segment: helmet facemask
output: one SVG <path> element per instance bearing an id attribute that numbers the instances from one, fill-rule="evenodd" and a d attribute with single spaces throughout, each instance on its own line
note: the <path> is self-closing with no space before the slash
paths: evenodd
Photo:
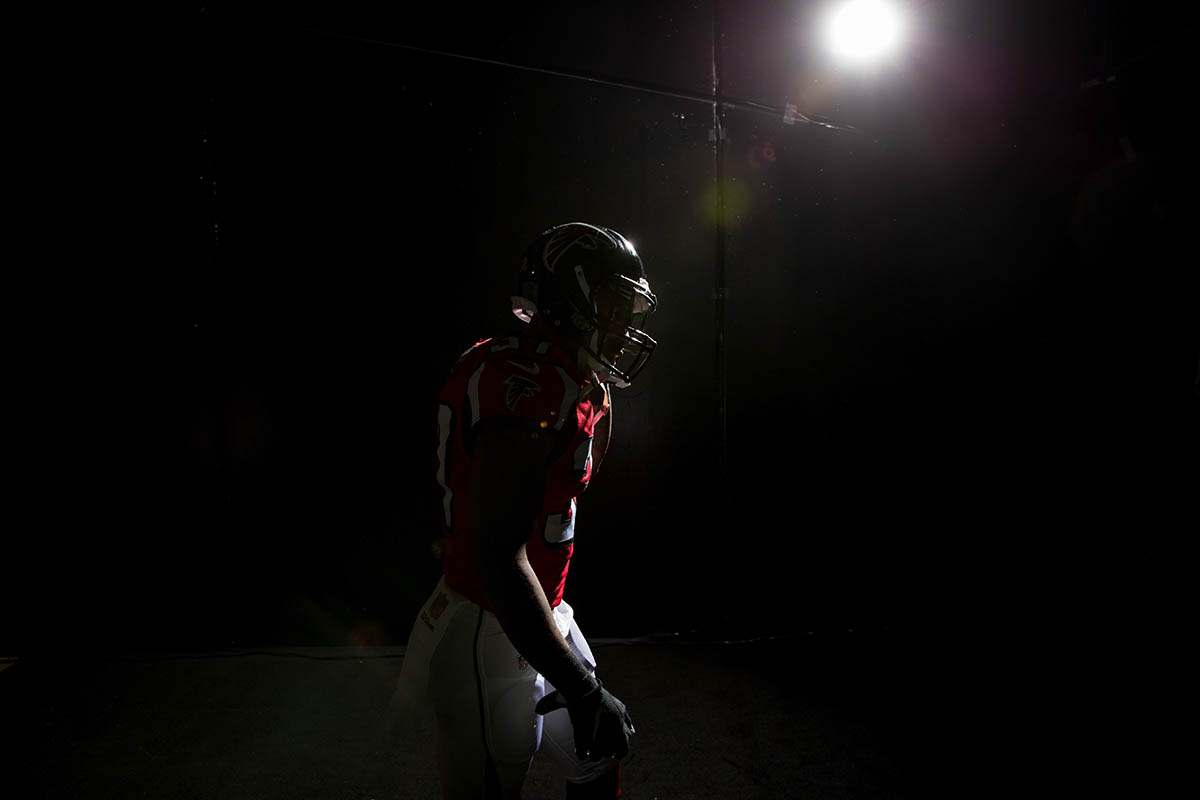
<path id="1" fill-rule="evenodd" d="M 581 346 L 591 367 L 602 379 L 622 388 L 628 387 L 647 364 L 657 344 L 645 331 L 647 320 L 658 304 L 644 277 L 637 281 L 622 275 L 612 275 L 606 283 L 588 292 L 587 304 L 572 315 L 572 319 L 586 334 Z"/>

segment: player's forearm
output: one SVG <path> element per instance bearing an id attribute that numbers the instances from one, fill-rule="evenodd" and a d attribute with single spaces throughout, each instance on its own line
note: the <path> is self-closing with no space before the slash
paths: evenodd
<path id="1" fill-rule="evenodd" d="M 502 627 L 520 654 L 557 689 L 569 698 L 585 693 L 597 684 L 585 664 L 576 657 L 556 626 L 551 608 L 537 579 L 522 550 L 518 556 L 491 560 L 482 568 L 484 590 Z"/>

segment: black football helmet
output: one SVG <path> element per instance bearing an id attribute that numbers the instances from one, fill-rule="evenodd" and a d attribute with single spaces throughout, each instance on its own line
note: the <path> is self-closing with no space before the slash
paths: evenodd
<path id="1" fill-rule="evenodd" d="M 565 336 L 581 339 L 584 352 L 596 374 L 620 387 L 628 387 L 645 366 L 658 343 L 645 332 L 646 321 L 658 304 L 649 286 L 641 259 L 630 242 L 614 230 L 579 222 L 556 226 L 540 234 L 528 248 L 518 281 L 518 293 L 512 296 L 513 314 L 526 323 L 536 314 L 551 328 Z"/>

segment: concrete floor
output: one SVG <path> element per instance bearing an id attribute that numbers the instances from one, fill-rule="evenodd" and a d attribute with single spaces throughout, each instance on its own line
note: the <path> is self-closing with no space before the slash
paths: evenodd
<path id="1" fill-rule="evenodd" d="M 254 798 L 436 798 L 438 792 L 427 740 L 399 742 L 389 737 L 386 707 L 402 662 L 402 648 L 300 648 L 244 652 L 99 656 L 85 653 L 23 658 L 0 673 L 0 710 L 5 720 L 5 774 L 38 791 L 8 795 L 62 798 Z M 626 702 L 639 732 L 624 768 L 625 798 L 885 798 L 980 795 L 980 791 L 961 792 L 951 774 L 966 770 L 953 745 L 961 731 L 948 721 L 952 707 L 931 701 L 930 687 L 943 686 L 957 668 L 953 661 L 896 635 L 838 633 L 732 643 L 671 642 L 633 645 L 594 641 L 605 683 Z M 539 757 L 527 782 L 526 800 L 562 797 L 561 784 Z"/>

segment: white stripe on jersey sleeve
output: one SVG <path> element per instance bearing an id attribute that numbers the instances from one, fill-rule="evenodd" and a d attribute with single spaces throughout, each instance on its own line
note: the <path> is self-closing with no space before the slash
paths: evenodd
<path id="1" fill-rule="evenodd" d="M 470 378 L 468 382 L 467 394 L 471 412 L 471 424 L 472 426 L 480 420 L 480 407 L 478 387 L 482 371 L 486 365 L 486 362 L 480 364 Z"/>

